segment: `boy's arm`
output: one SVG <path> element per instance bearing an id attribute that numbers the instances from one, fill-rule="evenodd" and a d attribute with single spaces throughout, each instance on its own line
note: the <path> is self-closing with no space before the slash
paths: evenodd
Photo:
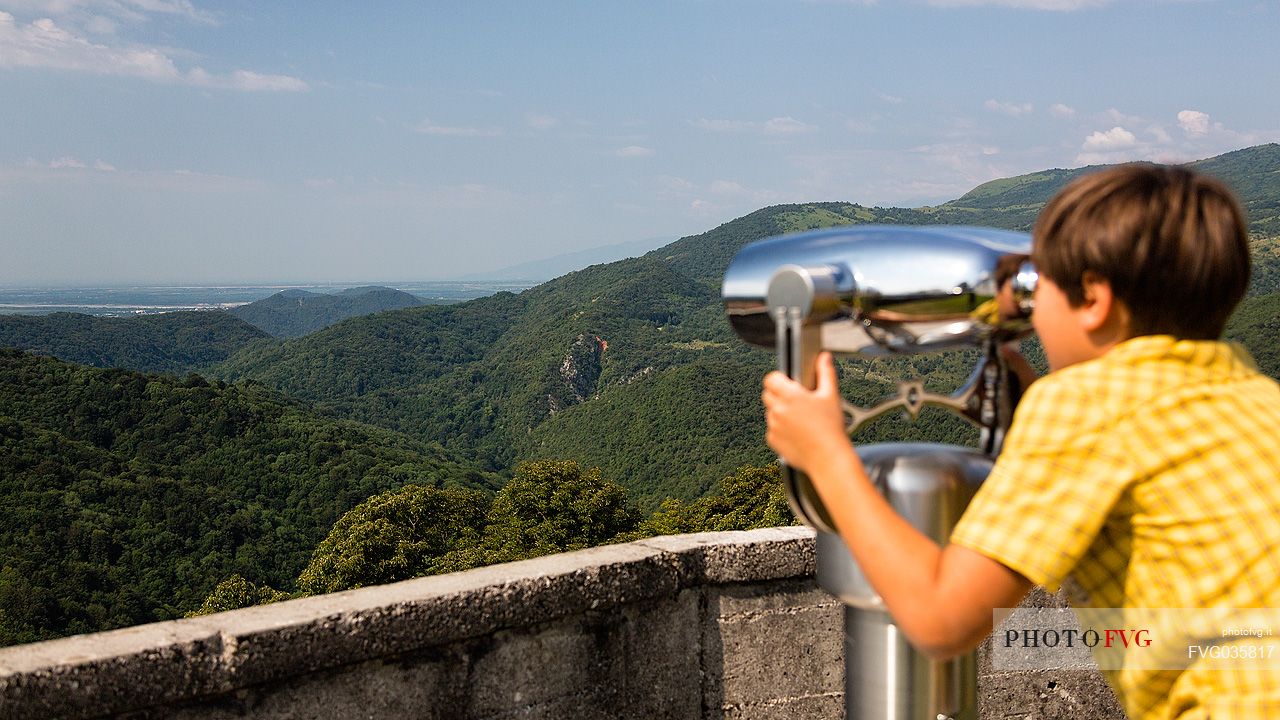
<path id="1" fill-rule="evenodd" d="M 884 601 L 896 622 L 916 647 L 937 658 L 950 657 L 970 650 L 991 632 L 994 608 L 1015 607 L 1033 585 L 1019 574 L 991 558 L 959 545 L 939 546 L 900 517 L 871 484 L 850 445 L 847 453 L 826 457 L 808 465 L 807 471 L 835 524 L 868 581 Z"/>
<path id="2" fill-rule="evenodd" d="M 941 548 L 901 518 L 871 484 L 845 433 L 833 361 L 827 352 L 818 359 L 818 386 L 812 393 L 780 373 L 772 373 L 766 378 L 763 396 L 767 411 L 770 445 L 794 467 L 807 473 L 818 491 L 839 532 L 869 582 L 881 596 L 896 622 L 916 647 L 935 657 L 948 657 L 965 652 L 978 644 L 991 631 L 993 608 L 1014 607 L 1031 587 L 1030 581 L 1004 565 L 977 552 L 953 544 Z"/>

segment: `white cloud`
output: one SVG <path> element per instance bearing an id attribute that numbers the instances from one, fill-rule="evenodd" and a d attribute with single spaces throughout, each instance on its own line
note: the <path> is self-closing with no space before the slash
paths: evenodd
<path id="1" fill-rule="evenodd" d="M 560 120 L 554 116 L 535 114 L 529 114 L 527 117 L 527 122 L 530 127 L 539 130 L 548 130 L 560 125 Z"/>
<path id="2" fill-rule="evenodd" d="M 982 182 L 1000 176 L 989 162 L 992 157 L 1000 154 L 1000 149 L 995 146 L 975 144 L 968 142 L 949 143 L 945 142 L 912 147 L 911 152 L 924 156 L 933 164 L 942 166 L 964 174 L 972 180 Z"/>
<path id="3" fill-rule="evenodd" d="M 695 184 L 686 179 L 674 176 L 666 175 L 661 175 L 656 178 L 659 185 L 664 191 L 680 193 L 693 191 L 696 188 Z"/>
<path id="4" fill-rule="evenodd" d="M 1177 119 L 1180 126 L 1188 135 L 1204 135 L 1208 133 L 1210 128 L 1210 116 L 1204 112 L 1193 110 L 1183 110 L 1177 113 Z"/>
<path id="5" fill-rule="evenodd" d="M 49 162 L 48 166 L 53 169 L 80 169 L 87 168 L 85 164 L 76 158 L 69 156 L 65 156 L 53 160 Z"/>
<path id="6" fill-rule="evenodd" d="M 1120 126 L 1116 126 L 1106 131 L 1095 131 L 1085 138 L 1081 146 L 1081 151 L 1076 157 L 1076 162 L 1082 165 L 1106 164 L 1137 161 L 1174 162 L 1190 159 L 1177 149 L 1162 143 L 1159 133 L 1148 127 L 1148 133 L 1155 141 L 1142 140 L 1132 132 Z"/>
<path id="7" fill-rule="evenodd" d="M 1142 124 L 1145 121 L 1141 117 L 1127 114 L 1115 108 L 1110 108 L 1102 114 L 1106 121 L 1113 123 L 1115 125 L 1125 125 L 1134 126 Z"/>
<path id="8" fill-rule="evenodd" d="M 807 132 L 817 129 L 790 116 L 776 117 L 764 122 L 700 118 L 690 123 L 701 129 L 717 132 L 750 132 L 771 135 L 787 135 Z"/>
<path id="9" fill-rule="evenodd" d="M 91 34 L 100 35 L 114 35 L 117 31 L 117 23 L 111 19 L 100 15 L 96 15 L 87 19 L 84 24 L 85 29 Z"/>
<path id="10" fill-rule="evenodd" d="M 1140 134 L 1126 130 L 1126 123 L 1118 123 L 1109 130 L 1092 132 L 1083 142 L 1075 161 L 1081 164 L 1096 164 L 1141 161 L 1168 163 L 1186 162 L 1209 157 L 1231 150 L 1264 142 L 1273 138 L 1259 133 L 1237 132 L 1224 127 L 1222 123 L 1212 121 L 1208 114 L 1198 110 L 1184 110 L 1176 114 L 1177 123 L 1183 132 L 1174 135 L 1161 123 L 1130 117 L 1143 127 Z M 1119 116 L 1128 117 L 1113 108 L 1102 114 L 1107 118 Z"/>
<path id="11" fill-rule="evenodd" d="M 740 183 L 734 181 L 716 180 L 710 184 L 709 189 L 713 194 L 724 195 L 736 195 L 749 193 Z"/>
<path id="12" fill-rule="evenodd" d="M 88 164 L 73 156 L 68 155 L 52 159 L 45 164 L 29 158 L 24 165 L 28 168 L 35 169 L 47 168 L 54 170 L 82 170 L 90 168 Z M 114 166 L 98 158 L 92 165 L 92 169 L 105 172 L 112 172 L 116 170 Z"/>
<path id="13" fill-rule="evenodd" d="M 198 67 L 182 72 L 168 55 L 157 47 L 112 45 L 93 42 L 59 25 L 49 18 L 42 18 L 24 25 L 19 24 L 13 15 L 0 10 L 0 68 L 44 68 L 111 76 L 132 77 L 159 82 L 252 91 L 304 91 L 310 88 L 305 81 L 291 76 L 262 74 L 246 70 L 238 70 L 226 75 L 212 74 Z"/>
<path id="14" fill-rule="evenodd" d="M 1112 152 L 1131 148 L 1137 145 L 1137 138 L 1133 133 L 1119 126 L 1106 131 L 1095 131 L 1085 139 L 1082 148 L 1085 152 Z"/>
<path id="15" fill-rule="evenodd" d="M 152 15 L 163 15 L 176 16 L 203 23 L 213 24 L 217 21 L 213 14 L 199 9 L 187 0 L 0 0 L 0 8 L 23 14 L 63 18 L 88 24 L 100 19 L 114 25 L 107 16 L 124 22 L 135 23 L 145 22 Z M 108 32 L 115 31 L 113 26 Z"/>
<path id="16" fill-rule="evenodd" d="M 459 126 L 446 126 L 434 124 L 429 118 L 425 118 L 415 129 L 415 132 L 428 135 L 462 137 L 491 137 L 501 135 L 503 131 L 499 128 L 482 128 Z"/>
<path id="17" fill-rule="evenodd" d="M 1075 116 L 1075 110 L 1069 106 L 1061 103 L 1055 103 L 1048 109 L 1053 116 L 1063 118 L 1069 118 Z"/>
<path id="18" fill-rule="evenodd" d="M 646 157 L 654 155 L 655 151 L 651 148 L 633 145 L 621 148 L 615 151 L 615 155 L 619 157 L 629 158 L 640 157 Z"/>
<path id="19" fill-rule="evenodd" d="M 938 7 L 961 7 L 998 6 L 1016 9 L 1060 11 L 1073 11 L 1104 6 L 1110 3 L 1110 0 L 929 0 L 929 4 Z"/>
<path id="20" fill-rule="evenodd" d="M 1035 109 L 1031 103 L 1016 103 L 991 99 L 984 102 L 984 107 L 989 110 L 1015 117 L 1031 113 Z"/>
<path id="21" fill-rule="evenodd" d="M 734 132 L 748 130 L 757 124 L 744 121 L 737 121 L 729 120 L 701 118 L 690 123 L 697 128 L 718 132 Z"/>
<path id="22" fill-rule="evenodd" d="M 310 88 L 306 82 L 298 78 L 290 76 L 269 74 L 262 74 L 246 70 L 237 70 L 232 72 L 227 80 L 219 80 L 215 82 L 216 86 L 252 91 L 287 91 L 296 92 L 305 91 Z"/>
<path id="23" fill-rule="evenodd" d="M 267 75 L 245 70 L 238 70 L 226 75 L 215 75 L 197 67 L 187 72 L 183 81 L 191 85 L 206 87 L 251 91 L 282 91 L 301 92 L 310 89 L 306 82 L 294 77 L 279 75 Z"/>
<path id="24" fill-rule="evenodd" d="M 263 182 L 256 179 L 213 174 L 184 169 L 140 171 L 121 171 L 111 164 L 99 159 L 91 165 L 73 156 L 63 156 L 47 161 L 40 161 L 30 158 L 19 165 L 0 166 L 0 186 L 9 185 L 59 183 L 121 187 L 139 191 L 170 190 L 201 192 L 262 192 Z"/>
<path id="25" fill-rule="evenodd" d="M 85 0 L 84 4 L 89 5 L 114 6 L 131 6 L 145 12 L 181 15 L 191 19 L 206 22 L 214 22 L 214 17 L 210 13 L 197 9 L 189 0 L 96 0 Z"/>
<path id="26" fill-rule="evenodd" d="M 903 103 L 905 98 L 892 95 L 881 92 L 877 92 L 877 97 L 882 101 L 886 103 L 895 105 Z"/>
<path id="27" fill-rule="evenodd" d="M 789 116 L 770 119 L 763 124 L 763 131 L 767 134 L 791 134 L 808 132 L 816 128 Z"/>

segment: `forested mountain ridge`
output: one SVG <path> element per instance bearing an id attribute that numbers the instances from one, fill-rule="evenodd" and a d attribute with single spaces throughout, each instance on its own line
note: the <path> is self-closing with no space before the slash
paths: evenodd
<path id="1" fill-rule="evenodd" d="M 216 370 L 225 378 L 250 377 L 313 401 L 333 412 L 438 441 L 501 472 L 520 459 L 563 457 L 598 466 L 637 495 L 656 502 L 666 495 L 693 498 L 737 465 L 767 460 L 758 397 L 759 378 L 773 365 L 770 353 L 748 348 L 729 331 L 719 300 L 719 285 L 730 258 L 749 241 L 784 233 L 848 223 L 965 223 L 1026 229 L 1043 201 L 1082 169 L 1039 173 L 989 183 L 948 204 L 918 209 L 872 208 L 846 203 L 809 203 L 766 208 L 638 258 L 587 268 L 515 295 L 502 295 L 430 312 L 422 308 L 357 319 L 281 346 L 243 351 Z M 867 402 L 906 376 L 924 376 L 940 391 L 953 390 L 965 377 L 972 361 L 955 353 L 846 364 L 847 392 Z M 1245 204 L 1264 213 L 1271 198 L 1280 198 L 1280 146 L 1267 145 L 1201 161 L 1198 165 L 1240 188 Z M 889 418 L 869 430 L 868 438 L 888 436 L 953 439 L 967 436 L 967 429 L 944 415 L 908 428 Z M 1255 239 L 1255 293 L 1276 284 L 1280 269 L 1274 238 Z M 1265 215 L 1254 226 L 1268 227 Z"/>
<path id="2" fill-rule="evenodd" d="M 685 326 L 711 325 L 724 340 L 715 306 L 718 289 L 686 278 L 661 261 L 639 258 L 583 270 L 515 295 L 503 294 L 448 307 L 427 307 L 354 319 L 307 337 L 235 356 L 216 371 L 225 379 L 251 377 L 316 403 L 334 412 L 442 441 L 446 446 L 474 454 L 494 470 L 510 468 L 522 439 L 546 418 L 596 396 L 602 388 L 640 380 L 656 366 L 666 367 L 688 353 L 678 345 L 698 340 L 698 334 L 684 331 Z"/>
<path id="3" fill-rule="evenodd" d="M 40 316 L 18 315 L 0 315 L 0 347 L 12 347 L 96 367 L 121 367 L 140 371 L 182 374 L 204 369 L 223 360 L 254 342 L 270 338 L 264 331 L 220 311 L 185 311 L 124 318 L 98 317 L 75 313 L 56 313 Z"/>
<path id="4" fill-rule="evenodd" d="M 92 368 L 0 349 L 0 645 L 176 617 L 195 608 L 218 582 L 236 573 L 279 587 L 289 587 L 338 516 L 372 495 L 408 484 L 494 488 L 499 482 L 435 445 L 379 428 L 317 415 L 305 406 L 257 384 L 211 384 L 195 374 L 185 378 Z"/>
<path id="5" fill-rule="evenodd" d="M 764 208 L 699 235 L 685 237 L 646 256 L 667 259 L 678 269 L 690 276 L 719 282 L 730 260 L 746 242 L 783 234 L 847 224 L 888 224 L 927 225 L 950 224 L 977 225 L 1029 232 L 1042 206 L 1072 179 L 1106 166 L 1091 166 L 1072 169 L 1053 169 L 985 182 L 952 202 L 912 209 L 869 207 L 843 202 L 829 202 L 780 205 Z M 1267 236 L 1280 235 L 1280 143 L 1247 148 L 1189 164 L 1228 183 L 1235 191 L 1248 215 L 1251 234 Z"/>
<path id="6" fill-rule="evenodd" d="M 1040 209 L 1058 190 L 1077 177 L 1105 166 L 1089 166 L 1075 169 L 1053 169 L 984 183 L 958 199 L 941 205 L 939 211 L 958 210 L 972 212 L 977 219 L 967 224 L 979 224 L 1022 230 L 1030 229 Z M 1192 167 L 1226 181 L 1233 189 L 1246 212 L 1251 233 L 1259 235 L 1280 235 L 1280 144 L 1265 144 L 1189 163 Z"/>
<path id="7" fill-rule="evenodd" d="M 411 294 L 396 289 L 378 286 L 366 286 L 347 289 L 337 293 L 319 293 L 296 289 L 282 291 L 271 296 L 230 310 L 231 314 L 276 337 L 288 338 L 299 337 L 324 328 L 351 317 L 423 305 L 426 301 Z"/>

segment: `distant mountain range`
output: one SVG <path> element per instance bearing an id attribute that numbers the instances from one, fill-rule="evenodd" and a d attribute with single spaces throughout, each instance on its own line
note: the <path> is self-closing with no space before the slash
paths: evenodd
<path id="1" fill-rule="evenodd" d="M 424 305 L 426 301 L 408 293 L 382 286 L 363 286 L 344 290 L 335 294 L 317 293 L 299 289 L 284 290 L 267 298 L 232 309 L 230 313 L 275 337 L 288 338 L 299 337 L 324 328 L 351 317 Z"/>
<path id="2" fill-rule="evenodd" d="M 365 286 L 330 294 L 291 289 L 227 311 L 186 311 L 117 318 L 60 312 L 43 315 L 0 315 L 0 346 L 20 349 L 97 367 L 117 367 L 141 371 L 180 374 L 204 370 L 257 341 L 301 336 L 356 316 L 423 305 L 426 301 L 408 293 L 386 287 Z"/>

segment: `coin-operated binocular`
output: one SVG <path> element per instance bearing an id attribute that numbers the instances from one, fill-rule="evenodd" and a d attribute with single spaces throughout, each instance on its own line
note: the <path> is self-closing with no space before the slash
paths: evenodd
<path id="1" fill-rule="evenodd" d="M 925 405 L 939 407 L 965 418 L 980 428 L 979 448 L 929 443 L 882 443 L 857 448 L 870 478 L 892 507 L 918 530 L 943 545 L 966 506 L 991 469 L 1022 387 L 1000 351 L 1000 345 L 1027 335 L 1036 274 L 1028 259 L 1031 238 L 1026 234 L 976 227 L 855 226 L 802 233 L 754 242 L 741 250 L 730 264 L 723 284 L 723 298 L 731 326 L 748 343 L 776 349 L 779 370 L 809 387 L 814 387 L 814 361 L 820 351 L 867 357 L 977 348 L 984 353 L 965 385 L 950 396 L 926 392 L 920 379 L 901 383 L 898 392 L 868 409 L 844 403 L 851 433 L 880 414 L 901 408 L 913 419 Z M 792 511 L 801 521 L 817 530 L 817 581 L 845 603 L 846 715 L 851 720 L 962 720 L 976 717 L 976 663 L 973 653 L 947 661 L 934 661 L 910 646 L 853 560 L 807 476 L 783 465 L 783 477 Z"/>

